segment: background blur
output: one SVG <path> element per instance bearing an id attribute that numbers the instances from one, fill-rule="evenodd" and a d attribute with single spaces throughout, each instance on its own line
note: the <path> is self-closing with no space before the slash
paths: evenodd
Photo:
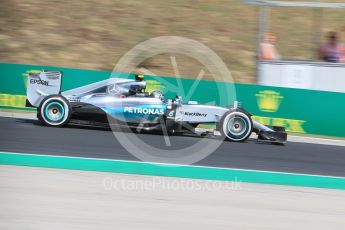
<path id="1" fill-rule="evenodd" d="M 224 61 L 230 69 L 235 81 L 242 83 L 255 83 L 255 62 L 257 39 L 257 33 L 258 7 L 245 4 L 238 0 L 214 0 L 204 1 L 192 0 L 188 1 L 134 0 L 125 1 L 103 0 L 64 1 L 30 0 L 1 0 L 0 15 L 0 62 L 6 62 L 56 66 L 111 71 L 121 56 L 138 43 L 153 37 L 167 35 L 182 36 L 200 41 L 215 51 Z M 310 59 L 316 48 L 312 41 L 312 13 L 311 9 L 295 8 L 271 8 L 271 30 L 277 34 L 277 48 L 282 56 L 286 59 Z M 325 35 L 329 31 L 340 31 L 345 22 L 345 10 L 324 9 L 322 31 Z M 162 55 L 146 61 L 142 66 L 159 75 L 174 75 L 169 58 Z M 176 57 L 182 77 L 194 78 L 201 69 L 191 61 L 183 61 L 184 57 Z M 345 3 L 339 0 L 321 1 Z M 344 32 L 340 39 L 345 42 Z"/>

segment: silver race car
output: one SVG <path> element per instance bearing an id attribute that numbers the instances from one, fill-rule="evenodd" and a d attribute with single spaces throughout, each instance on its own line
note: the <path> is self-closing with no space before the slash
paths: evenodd
<path id="1" fill-rule="evenodd" d="M 38 74 L 29 74 L 27 88 L 27 106 L 36 107 L 38 119 L 45 125 L 59 127 L 69 124 L 92 125 L 112 125 L 150 131 L 157 130 L 169 133 L 191 133 L 201 135 L 218 135 L 230 141 L 239 142 L 246 141 L 254 131 L 258 136 L 258 140 L 273 143 L 286 143 L 287 135 L 283 127 L 271 127 L 263 125 L 251 119 L 251 114 L 246 111 L 235 101 L 233 105 L 226 108 L 209 105 L 201 105 L 194 101 L 183 103 L 182 98 L 165 99 L 161 91 L 145 92 L 146 82 L 142 75 L 136 75 L 136 79 L 111 78 L 67 91 L 61 92 L 62 73 L 58 71 L 43 71 Z M 204 123 L 215 123 L 215 129 L 211 131 L 200 132 L 197 126 Z"/>

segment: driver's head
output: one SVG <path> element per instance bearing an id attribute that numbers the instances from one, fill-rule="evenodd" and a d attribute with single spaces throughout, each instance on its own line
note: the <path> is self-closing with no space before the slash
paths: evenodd
<path id="1" fill-rule="evenodd" d="M 266 32 L 264 35 L 264 41 L 267 43 L 271 44 L 275 44 L 277 39 L 277 37 L 275 33 L 273 32 Z"/>
<path id="2" fill-rule="evenodd" d="M 336 44 L 338 41 L 338 34 L 335 32 L 329 32 L 327 36 L 328 40 L 328 42 L 332 44 Z"/>
<path id="3" fill-rule="evenodd" d="M 135 80 L 138 81 L 143 81 L 144 79 L 144 75 L 142 74 L 136 74 L 135 76 Z"/>

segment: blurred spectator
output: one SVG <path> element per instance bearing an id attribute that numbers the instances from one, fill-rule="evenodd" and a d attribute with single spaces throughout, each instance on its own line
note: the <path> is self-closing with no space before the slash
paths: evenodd
<path id="1" fill-rule="evenodd" d="M 341 62 L 344 63 L 345 63 L 345 46 L 343 43 L 342 48 L 342 55 Z M 343 26 L 341 30 L 341 33 L 343 33 L 343 37 L 345 37 L 345 26 Z"/>
<path id="2" fill-rule="evenodd" d="M 280 58 L 280 56 L 275 46 L 276 41 L 276 37 L 275 33 L 271 32 L 266 32 L 264 36 L 263 42 L 260 45 L 260 59 L 263 60 L 279 60 Z"/>
<path id="3" fill-rule="evenodd" d="M 329 32 L 327 36 L 327 42 L 323 43 L 320 48 L 319 53 L 321 59 L 327 62 L 330 62 L 337 63 L 345 61 L 344 52 L 344 45 L 339 42 L 338 34 L 335 32 Z"/>

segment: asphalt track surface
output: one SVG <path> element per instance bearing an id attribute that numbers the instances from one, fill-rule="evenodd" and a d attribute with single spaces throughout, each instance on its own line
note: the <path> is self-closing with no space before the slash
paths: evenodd
<path id="1" fill-rule="evenodd" d="M 254 140 L 250 140 L 244 143 L 223 142 L 219 148 L 209 156 L 194 165 L 217 167 L 246 169 L 283 172 L 345 177 L 345 147 L 314 144 L 298 143 L 288 143 L 284 146 L 265 144 L 257 144 Z M 36 120 L 0 117 L 0 151 L 5 152 L 9 152 L 50 155 L 110 159 L 137 161 L 139 160 L 133 156 L 120 144 L 111 131 L 102 129 L 80 127 L 54 128 L 41 126 Z M 173 146 L 181 147 L 188 146 L 198 141 L 198 137 L 178 136 L 171 136 L 170 140 Z M 164 140 L 161 135 L 143 134 L 136 135 L 142 140 L 153 145 L 160 146 L 164 145 Z"/>

